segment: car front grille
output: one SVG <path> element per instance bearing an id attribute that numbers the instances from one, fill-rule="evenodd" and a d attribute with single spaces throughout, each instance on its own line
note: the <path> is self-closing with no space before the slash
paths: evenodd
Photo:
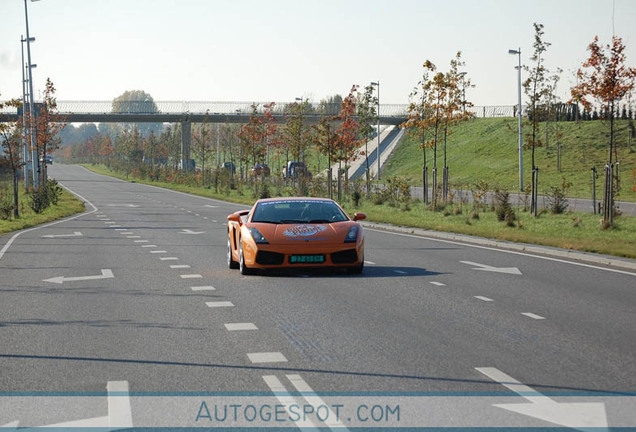
<path id="1" fill-rule="evenodd" d="M 256 258 L 256 263 L 262 265 L 280 265 L 283 263 L 285 255 L 280 253 L 273 252 L 267 251 L 258 251 Z"/>
<path id="2" fill-rule="evenodd" d="M 351 249 L 337 252 L 331 254 L 331 261 L 335 264 L 339 264 L 352 263 L 357 261 L 358 257 L 356 249 Z"/>

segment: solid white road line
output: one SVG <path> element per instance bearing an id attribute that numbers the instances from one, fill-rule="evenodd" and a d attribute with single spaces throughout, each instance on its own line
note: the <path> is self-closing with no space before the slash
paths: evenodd
<path id="1" fill-rule="evenodd" d="M 282 353 L 278 352 L 262 352 L 258 353 L 248 353 L 247 355 L 249 359 L 252 363 L 271 363 L 286 362 L 288 361 Z"/>
<path id="2" fill-rule="evenodd" d="M 198 274 L 184 274 L 179 276 L 183 279 L 193 279 L 202 278 L 202 275 Z"/>
<path id="3" fill-rule="evenodd" d="M 435 281 L 431 281 L 430 284 L 432 284 L 436 286 L 442 287 L 443 286 L 447 286 L 443 283 Z"/>
<path id="4" fill-rule="evenodd" d="M 536 320 L 543 320 L 547 318 L 540 316 L 533 313 L 522 313 L 522 315 L 523 315 Z"/>
<path id="5" fill-rule="evenodd" d="M 212 286 L 194 286 L 190 288 L 192 289 L 190 290 L 197 291 L 212 291 L 217 290 Z"/>
<path id="6" fill-rule="evenodd" d="M 170 265 L 170 268 L 173 269 L 184 269 L 191 268 L 190 265 L 180 264 L 182 265 Z"/>
<path id="7" fill-rule="evenodd" d="M 206 305 L 211 308 L 224 307 L 234 307 L 234 304 L 230 301 L 217 301 L 213 302 L 206 302 Z"/>
<path id="8" fill-rule="evenodd" d="M 316 410 L 322 406 L 329 407 L 316 393 L 302 378 L 300 375 L 295 374 L 291 375 L 286 375 L 286 376 L 299 393 L 300 392 L 305 400 Z M 328 414 L 325 425 L 331 429 L 336 429 L 341 432 L 346 432 L 348 430 L 331 409 L 327 408 Z"/>
<path id="9" fill-rule="evenodd" d="M 160 260 L 165 261 L 175 261 L 180 259 L 177 257 L 160 257 Z"/>
<path id="10" fill-rule="evenodd" d="M 492 299 L 487 297 L 481 296 L 474 296 L 474 298 L 487 302 L 491 302 L 495 300 Z"/>
<path id="11" fill-rule="evenodd" d="M 291 396 L 287 390 L 276 376 L 272 375 L 263 376 L 264 381 L 279 401 L 285 408 L 290 415 L 292 414 L 291 407 L 296 407 L 303 406 L 302 402 Z M 312 430 L 310 431 L 318 430 L 313 422 L 306 416 L 297 416 L 301 418 L 294 423 L 302 430 Z"/>
<path id="12" fill-rule="evenodd" d="M 235 331 L 254 330 L 258 330 L 258 328 L 252 323 L 226 323 L 224 325 L 228 331 Z"/>

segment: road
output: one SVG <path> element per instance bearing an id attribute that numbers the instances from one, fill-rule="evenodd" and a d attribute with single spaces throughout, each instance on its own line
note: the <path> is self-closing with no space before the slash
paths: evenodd
<path id="1" fill-rule="evenodd" d="M 56 393 L 104 395 L 108 385 L 126 392 L 197 396 L 199 403 L 185 408 L 182 414 L 190 422 L 200 410 L 200 394 L 241 392 L 284 399 L 281 391 L 345 392 L 356 397 L 394 394 L 401 402 L 411 396 L 446 395 L 498 395 L 523 403 L 515 389 L 527 388 L 547 395 L 557 393 L 585 397 L 604 395 L 608 421 L 636 426 L 632 409 L 620 409 L 620 395 L 636 395 L 636 273 L 490 248 L 366 229 L 366 270 L 359 276 L 329 272 L 274 273 L 247 277 L 226 268 L 226 214 L 246 207 L 100 176 L 77 166 L 53 165 L 49 174 L 87 201 L 87 213 L 69 220 L 0 239 L 0 424 L 47 425 L 83 418 L 107 418 L 117 399 L 88 398 L 79 411 L 38 409 L 8 396 Z M 488 405 L 490 411 L 481 415 L 486 424 L 498 415 L 515 425 L 547 427 L 553 423 Z M 130 417 L 120 417 L 138 426 L 145 413 L 134 398 Z M 426 415 L 460 422 L 456 413 L 437 411 Z"/>

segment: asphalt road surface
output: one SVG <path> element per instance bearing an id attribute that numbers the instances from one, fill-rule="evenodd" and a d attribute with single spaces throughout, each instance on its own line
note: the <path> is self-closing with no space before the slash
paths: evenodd
<path id="1" fill-rule="evenodd" d="M 442 398 L 469 395 L 481 403 L 490 394 L 528 405 L 552 402 L 545 395 L 559 395 L 590 403 L 603 396 L 603 414 L 611 425 L 631 425 L 636 391 L 636 273 L 508 251 L 366 229 L 365 270 L 361 276 L 335 272 L 279 272 L 247 277 L 226 268 L 226 215 L 246 207 L 103 177 L 76 166 L 53 165 L 49 174 L 87 202 L 87 213 L 65 221 L 0 238 L 0 425 L 52 425 L 80 419 L 109 419 L 111 427 L 150 424 L 138 394 L 194 398 L 181 412 L 184 422 L 208 420 L 201 404 L 203 396 L 239 394 L 275 398 L 285 406 L 287 392 L 314 392 L 359 398 L 388 397 L 402 406 L 400 426 L 409 421 L 407 404 L 411 397 L 432 397 L 428 406 L 434 407 Z M 504 425 L 548 427 L 559 421 L 490 406 L 482 414 L 485 425 L 499 414 Z M 33 409 L 34 401 L 16 399 L 16 395 L 90 395 L 74 408 Z M 413 422 L 421 426 L 438 417 L 440 426 L 463 420 L 452 408 L 461 404 L 458 399 Z M 123 409 L 116 395 L 134 398 Z M 342 427 L 365 419 L 339 418 Z M 284 426 L 304 427 L 305 418 Z M 584 414 L 570 413 L 568 419 L 576 422 Z M 61 398 L 49 397 L 48 404 L 54 408 Z M 482 425 L 470 416 L 469 426 Z"/>

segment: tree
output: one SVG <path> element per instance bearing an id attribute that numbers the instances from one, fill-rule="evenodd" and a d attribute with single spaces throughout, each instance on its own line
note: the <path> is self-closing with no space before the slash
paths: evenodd
<path id="1" fill-rule="evenodd" d="M 202 124 L 195 128 L 193 135 L 193 137 L 195 144 L 193 150 L 195 154 L 201 162 L 202 182 L 204 186 L 206 183 L 206 163 L 211 155 L 212 151 L 211 140 L 210 142 L 211 133 L 209 129 L 209 117 L 206 112 L 206 116 Z"/>
<path id="2" fill-rule="evenodd" d="M 59 136 L 60 131 L 65 127 L 65 119 L 57 111 L 57 106 L 55 94 L 56 90 L 52 81 L 47 78 L 43 102 L 43 108 L 36 118 L 38 155 L 39 154 L 42 161 L 46 159 L 47 154 L 52 153 L 59 148 L 61 140 Z M 47 164 L 43 162 L 40 165 L 42 185 L 46 186 L 47 176 Z"/>
<path id="3" fill-rule="evenodd" d="M 142 90 L 127 90 L 119 96 L 113 99 L 112 106 L 112 113 L 118 113 L 154 114 L 159 112 L 158 108 L 151 95 Z M 115 132 L 125 131 L 130 133 L 136 128 L 143 136 L 147 136 L 152 132 L 159 135 L 163 129 L 163 123 L 123 123 L 116 126 L 111 126 L 111 129 L 115 129 Z"/>
<path id="4" fill-rule="evenodd" d="M 523 84 L 524 89 L 530 100 L 528 112 L 531 123 L 531 130 L 530 134 L 526 139 L 526 143 L 525 147 L 531 149 L 532 179 L 531 190 L 532 194 L 531 203 L 531 210 L 536 216 L 537 212 L 537 179 L 538 169 L 535 162 L 535 148 L 543 146 L 543 142 L 539 137 L 539 121 L 544 117 L 546 104 L 545 100 L 549 92 L 548 83 L 548 78 L 549 70 L 545 67 L 543 56 L 550 44 L 543 39 L 544 33 L 542 24 L 534 23 L 535 35 L 533 56 L 529 59 L 535 64 L 531 67 L 527 66 L 524 67 L 529 76 Z"/>
<path id="5" fill-rule="evenodd" d="M 371 138 L 374 131 L 373 125 L 377 122 L 377 112 L 376 108 L 378 103 L 377 97 L 373 95 L 374 93 L 374 86 L 370 84 L 365 87 L 363 93 L 358 93 L 356 106 L 356 110 L 359 126 L 359 133 L 365 144 L 365 165 L 367 194 L 370 194 L 370 180 L 368 154 L 368 142 Z M 379 134 L 379 130 L 376 132 Z"/>
<path id="6" fill-rule="evenodd" d="M 356 111 L 356 100 L 355 96 L 358 86 L 353 84 L 348 96 L 341 102 L 341 111 L 339 116 L 340 124 L 336 131 L 335 152 L 335 156 L 341 167 L 344 161 L 346 167 L 348 162 L 357 156 L 359 126 L 358 122 L 354 119 Z"/>
<path id="7" fill-rule="evenodd" d="M 3 157 L 0 161 L 6 163 L 9 167 L 12 173 L 13 199 L 13 217 L 17 219 L 19 216 L 19 181 L 20 169 L 25 165 L 20 156 L 21 144 L 22 121 L 20 117 L 18 121 L 10 123 L 0 123 L 0 139 L 2 147 L 4 151 Z M 0 103 L 0 111 L 4 106 L 16 108 L 21 106 L 22 102 L 16 99 L 12 99 L 4 104 Z"/>
<path id="8" fill-rule="evenodd" d="M 286 139 L 289 144 L 287 149 L 291 154 L 293 160 L 304 162 L 304 157 L 305 151 L 311 142 L 311 136 L 308 129 L 303 127 L 303 116 L 310 110 L 308 100 L 306 99 L 299 103 L 295 102 L 288 105 L 288 116 L 284 131 Z M 286 155 L 286 162 L 289 161 L 289 152 Z"/>
<path id="9" fill-rule="evenodd" d="M 613 35 L 611 45 L 601 46 L 597 35 L 587 48 L 591 55 L 583 64 L 577 73 L 579 84 L 571 89 L 572 98 L 579 98 L 587 109 L 593 105 L 600 106 L 606 113 L 610 121 L 610 130 L 608 160 L 606 175 L 604 203 L 604 224 L 609 227 L 613 223 L 614 207 L 614 181 L 615 135 L 615 120 L 619 101 L 630 95 L 634 88 L 636 77 L 636 68 L 626 66 L 625 48 L 620 37 Z"/>

